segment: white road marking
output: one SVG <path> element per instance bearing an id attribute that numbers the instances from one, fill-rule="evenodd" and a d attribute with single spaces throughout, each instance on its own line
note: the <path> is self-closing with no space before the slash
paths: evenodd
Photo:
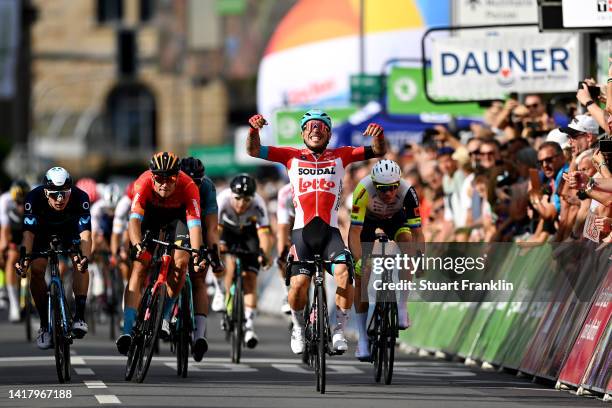
<path id="1" fill-rule="evenodd" d="M 74 372 L 75 371 L 77 375 L 94 375 L 94 371 L 92 369 L 88 368 L 74 368 Z"/>
<path id="2" fill-rule="evenodd" d="M 95 380 L 97 381 L 84 381 L 85 386 L 88 388 L 107 388 L 103 381 Z"/>
<path id="3" fill-rule="evenodd" d="M 81 357 L 79 357 L 71 356 L 71 365 L 85 365 L 85 362 L 83 358 Z"/>
<path id="4" fill-rule="evenodd" d="M 271 364 L 272 367 L 282 372 L 290 373 L 309 374 L 310 372 L 297 364 Z"/>
<path id="5" fill-rule="evenodd" d="M 362 374 L 365 372 L 364 371 L 355 367 L 351 366 L 333 365 L 329 364 L 327 368 L 334 371 L 332 372 L 327 372 L 330 374 Z"/>
<path id="6" fill-rule="evenodd" d="M 229 363 L 218 363 L 204 362 L 198 363 L 194 362 L 190 362 L 188 367 L 188 371 L 201 371 L 212 372 L 227 373 L 234 372 L 232 373 L 243 372 L 255 372 L 259 371 L 258 369 L 242 363 L 238 365 Z M 172 362 L 165 362 L 164 365 L 176 371 L 176 359 Z"/>
<path id="7" fill-rule="evenodd" d="M 95 397 L 100 404 L 119 404 L 122 402 L 114 395 L 95 395 Z"/>

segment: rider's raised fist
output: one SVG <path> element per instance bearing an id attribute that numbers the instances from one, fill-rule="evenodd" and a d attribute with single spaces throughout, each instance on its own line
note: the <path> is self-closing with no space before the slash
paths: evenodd
<path id="1" fill-rule="evenodd" d="M 263 116 L 259 114 L 257 114 L 252 116 L 249 120 L 249 125 L 254 129 L 259 129 L 263 128 L 264 125 L 267 125 L 267 122 Z"/>

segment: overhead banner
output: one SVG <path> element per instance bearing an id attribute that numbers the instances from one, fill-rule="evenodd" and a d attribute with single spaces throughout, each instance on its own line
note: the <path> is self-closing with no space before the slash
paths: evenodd
<path id="1" fill-rule="evenodd" d="M 12 98 L 15 94 L 16 82 L 15 73 L 15 69 L 17 61 L 20 26 L 20 0 L 0 0 L 0 99 L 5 99 Z"/>
<path id="2" fill-rule="evenodd" d="M 501 26 L 509 24 L 538 24 L 538 7 L 537 0 L 505 0 L 503 1 L 457 1 L 453 3 L 452 13 L 454 26 L 475 26 L 480 25 Z M 526 27 L 515 28 L 495 27 L 484 29 L 457 30 L 456 35 L 464 38 L 469 37 L 476 37 L 486 35 L 492 35 L 525 34 L 525 31 L 538 33 L 538 26 L 530 28 Z"/>
<path id="3" fill-rule="evenodd" d="M 526 36 L 490 37 L 465 39 L 461 38 L 432 38 L 432 70 L 433 76 L 432 93 L 437 97 L 468 100 L 501 99 L 510 92 L 528 93 L 567 92 L 574 92 L 581 77 L 579 65 L 580 60 L 578 36 L 573 34 L 553 34 L 545 33 Z"/>
<path id="4" fill-rule="evenodd" d="M 580 28 L 603 27 L 612 27 L 612 3 L 605 0 L 562 0 L 562 6 L 563 26 L 567 28 Z"/>

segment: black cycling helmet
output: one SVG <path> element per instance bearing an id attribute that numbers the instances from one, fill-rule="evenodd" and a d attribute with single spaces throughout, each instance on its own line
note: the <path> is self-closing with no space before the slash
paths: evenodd
<path id="1" fill-rule="evenodd" d="M 180 169 L 192 178 L 198 185 L 201 184 L 203 178 L 205 173 L 205 167 L 199 159 L 192 157 L 182 158 L 180 165 Z"/>
<path id="2" fill-rule="evenodd" d="M 252 177 L 247 174 L 240 174 L 233 178 L 230 183 L 230 188 L 233 193 L 238 195 L 247 196 L 254 196 L 256 189 L 256 182 Z"/>
<path id="3" fill-rule="evenodd" d="M 70 175 L 64 168 L 60 167 L 53 167 L 46 172 L 44 178 L 43 176 L 42 184 L 46 190 L 51 191 L 60 191 L 67 190 L 72 188 L 73 183 L 72 179 Z"/>
<path id="4" fill-rule="evenodd" d="M 180 167 L 180 160 L 177 155 L 171 152 L 164 151 L 154 154 L 150 161 L 149 168 L 153 174 L 158 174 L 164 176 L 168 176 L 178 174 Z"/>

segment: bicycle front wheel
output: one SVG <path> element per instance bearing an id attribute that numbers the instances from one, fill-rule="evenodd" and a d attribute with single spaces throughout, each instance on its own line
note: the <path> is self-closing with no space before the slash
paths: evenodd
<path id="1" fill-rule="evenodd" d="M 386 308 L 387 312 L 385 316 L 383 328 L 384 337 L 386 338 L 385 352 L 383 358 L 383 371 L 385 384 L 391 384 L 393 374 L 394 358 L 394 352 L 396 340 L 397 326 L 397 305 L 393 303 Z"/>
<path id="2" fill-rule="evenodd" d="M 372 317 L 374 325 L 373 326 L 373 336 L 374 340 L 372 344 L 371 357 L 372 355 L 374 366 L 374 378 L 376 382 L 380 382 L 382 375 L 383 358 L 385 351 L 385 344 L 382 326 L 382 313 L 381 306 L 377 304 Z"/>
<path id="3" fill-rule="evenodd" d="M 146 310 L 149 304 L 149 300 L 151 295 L 151 287 L 147 287 L 141 299 L 135 324 L 132 332 L 133 338 L 128 351 L 125 375 L 125 381 L 131 381 L 137 367 L 142 359 L 143 343 L 142 323 L 145 315 Z"/>
<path id="4" fill-rule="evenodd" d="M 143 357 L 139 362 L 137 369 L 137 382 L 141 383 L 144 381 L 150 365 L 161 326 L 164 305 L 167 291 L 166 284 L 161 284 L 157 287 L 157 291 L 152 296 L 149 308 L 149 319 L 144 322 L 143 329 Z"/>
<path id="5" fill-rule="evenodd" d="M 241 353 L 244 336 L 244 303 L 242 283 L 242 278 L 236 279 L 233 301 L 232 320 L 233 318 L 232 345 L 232 362 L 238 364 L 240 363 Z M 240 271 L 236 271 L 236 273 L 240 273 Z"/>
<path id="6" fill-rule="evenodd" d="M 29 284 L 29 278 L 27 281 L 27 285 L 25 289 L 24 304 L 24 318 L 25 322 L 26 338 L 28 342 L 32 342 L 32 302 Z M 24 281 L 22 279 L 22 286 Z"/>
<path id="7" fill-rule="evenodd" d="M 325 393 L 326 381 L 326 356 L 328 339 L 327 320 L 323 287 L 319 287 L 317 290 L 317 320 L 318 342 L 317 354 L 318 366 L 318 389 L 322 395 Z"/>
<path id="8" fill-rule="evenodd" d="M 60 307 L 60 292 L 58 287 L 54 284 L 52 284 L 50 292 L 52 313 L 52 327 L 51 327 L 54 346 L 55 364 L 59 382 L 62 383 L 66 382 L 65 371 L 66 348 L 64 345 L 64 339 L 62 317 Z"/>

